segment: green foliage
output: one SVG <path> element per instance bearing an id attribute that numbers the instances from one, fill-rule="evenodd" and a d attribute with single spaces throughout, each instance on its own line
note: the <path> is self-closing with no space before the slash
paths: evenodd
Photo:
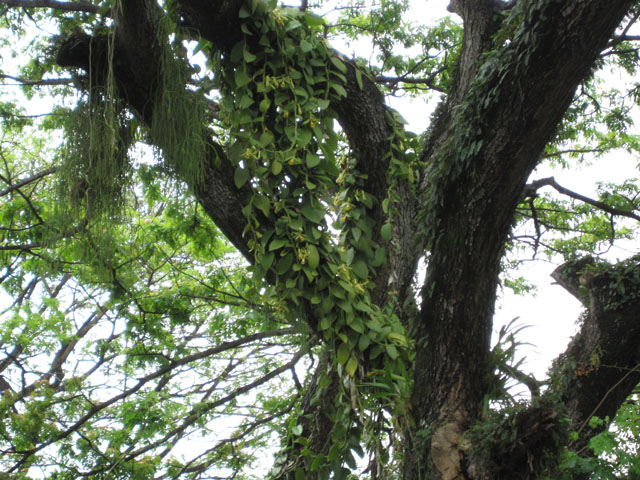
<path id="1" fill-rule="evenodd" d="M 522 382 L 525 375 L 520 372 L 520 369 L 525 360 L 524 356 L 516 360 L 516 355 L 519 348 L 527 343 L 516 339 L 517 334 L 518 336 L 528 326 L 517 326 L 518 316 L 507 324 L 502 326 L 499 331 L 496 343 L 490 352 L 488 361 L 489 365 L 490 385 L 487 395 L 485 397 L 485 409 L 484 414 L 487 415 L 490 403 L 498 405 L 512 405 L 516 403 L 516 399 L 508 391 L 514 386 L 510 383 L 514 380 Z M 531 378 L 527 378 L 527 382 L 536 382 Z"/>
<path id="2" fill-rule="evenodd" d="M 297 397 L 290 382 L 271 373 L 290 369 L 302 356 L 290 347 L 301 344 L 269 299 L 256 290 L 241 263 L 214 226 L 187 195 L 164 196 L 157 183 L 143 183 L 147 201 L 137 198 L 138 211 L 123 206 L 131 225 L 106 231 L 93 227 L 75 233 L 74 237 L 54 244 L 49 240 L 36 256 L 18 246 L 34 244 L 56 219 L 57 212 L 51 206 L 57 198 L 55 180 L 49 175 L 17 192 L 0 206 L 4 243 L 18 248 L 2 251 L 2 295 L 16 300 L 0 314 L 1 342 L 15 346 L 13 353 L 18 363 L 4 367 L 3 376 L 11 382 L 9 391 L 3 386 L 0 415 L 7 420 L 0 425 L 1 467 L 5 472 L 18 462 L 24 468 L 46 464 L 52 478 L 76 478 L 82 472 L 92 471 L 95 478 L 151 478 L 164 472 L 185 477 L 187 468 L 215 465 L 219 472 L 238 472 L 251 467 L 253 456 L 241 450 L 248 443 L 254 448 L 271 444 L 271 429 L 264 419 L 284 417 Z M 180 445 L 195 433 L 212 436 L 221 420 L 231 425 L 229 433 L 190 462 L 166 458 L 173 450 L 166 445 Z M 25 161 L 13 147 L 2 178 L 26 177 Z M 256 396 L 245 387 L 252 384 L 270 387 Z M 147 166 L 141 174 L 149 182 L 152 177 Z M 17 365 L 26 370 L 22 386 Z M 42 167 L 36 163 L 26 162 L 27 167 Z"/>
<path id="3" fill-rule="evenodd" d="M 333 25 L 329 24 L 329 32 L 340 40 L 362 44 L 364 39 L 371 46 L 372 54 L 367 58 L 358 58 L 358 62 L 373 77 L 381 76 L 387 80 L 383 83 L 392 93 L 401 90 L 411 95 L 427 92 L 432 88 L 441 91 L 448 91 L 451 85 L 453 68 L 457 61 L 462 41 L 462 27 L 446 16 L 435 25 L 427 27 L 407 18 L 410 6 L 408 1 L 388 1 L 376 2 L 358 1 L 344 7 Z"/>
<path id="4" fill-rule="evenodd" d="M 640 285 L 640 271 L 638 267 L 640 259 L 637 255 L 614 265 L 607 263 L 598 263 L 588 272 L 587 277 L 594 277 L 589 282 L 591 287 L 601 298 L 602 304 L 606 309 L 615 310 L 623 309 L 626 306 L 634 303 L 640 296 L 638 289 Z"/>
<path id="5" fill-rule="evenodd" d="M 532 222 L 535 232 L 531 235 L 524 235 L 520 237 L 524 243 L 528 243 L 536 251 L 541 250 L 549 258 L 560 253 L 567 261 L 586 254 L 597 254 L 606 250 L 617 240 L 631 240 L 636 238 L 636 231 L 623 222 L 613 220 L 611 214 L 593 206 L 578 201 L 561 199 L 556 195 L 544 193 L 538 195 L 531 201 L 523 202 L 518 209 L 519 221 L 528 220 Z M 621 211 L 632 211 L 635 207 L 626 195 L 625 188 L 622 184 L 607 191 L 601 187 L 601 193 L 595 200 L 611 206 L 622 205 Z"/>
<path id="6" fill-rule="evenodd" d="M 69 205 L 78 217 L 96 218 L 103 214 L 112 217 L 119 213 L 125 203 L 125 192 L 129 184 L 130 162 L 127 152 L 132 139 L 126 120 L 122 118 L 121 109 L 111 98 L 94 98 L 77 105 L 74 111 L 68 113 L 68 117 L 65 123 L 66 142 L 58 152 L 64 175 L 61 176 L 60 192 L 61 196 L 59 203 L 63 215 L 69 213 L 64 211 Z"/>
<path id="7" fill-rule="evenodd" d="M 582 452 L 565 451 L 561 459 L 559 467 L 553 478 L 561 480 L 574 478 L 578 475 L 590 474 L 595 478 L 607 480 L 614 480 L 620 478 L 634 479 L 640 477 L 640 460 L 637 453 L 640 446 L 637 441 L 640 436 L 638 419 L 639 411 L 637 403 L 637 396 L 634 394 L 629 397 L 619 410 L 614 420 L 605 431 L 591 438 L 587 450 Z M 603 419 L 592 417 L 591 422 L 595 426 L 600 426 L 605 423 Z"/>

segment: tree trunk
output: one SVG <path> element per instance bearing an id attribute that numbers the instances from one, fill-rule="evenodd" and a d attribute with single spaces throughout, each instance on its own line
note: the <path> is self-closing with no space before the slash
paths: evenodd
<path id="1" fill-rule="evenodd" d="M 423 159 L 428 165 L 422 185 L 422 215 L 425 246 L 430 249 L 421 313 L 415 328 L 417 345 L 414 375 L 415 383 L 412 402 L 414 427 L 405 455 L 404 478 L 408 480 L 432 478 L 443 480 L 475 478 L 484 467 L 472 463 L 469 456 L 474 446 L 463 440 L 463 434 L 479 419 L 491 372 L 487 362 L 494 304 L 501 258 L 513 220 L 513 214 L 528 177 L 570 103 L 577 85 L 590 73 L 593 64 L 632 2 L 554 1 L 518 2 L 510 15 L 523 15 L 522 31 L 518 32 L 505 45 L 491 45 L 491 54 L 482 57 L 495 33 L 495 23 L 491 20 L 499 7 L 496 2 L 460 1 L 455 4 L 465 23 L 465 37 L 458 77 L 424 151 Z"/>

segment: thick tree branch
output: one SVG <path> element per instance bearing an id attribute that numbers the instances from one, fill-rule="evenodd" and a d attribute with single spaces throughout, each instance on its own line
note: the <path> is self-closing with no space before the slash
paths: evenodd
<path id="1" fill-rule="evenodd" d="M 420 78 L 404 76 L 396 77 L 382 75 L 372 78 L 375 82 L 389 87 L 396 88 L 400 84 L 405 84 L 409 85 L 422 86 L 428 89 L 440 92 L 441 93 L 447 93 L 446 90 L 435 85 L 435 76 Z"/>
<path id="2" fill-rule="evenodd" d="M 81 12 L 97 14 L 100 10 L 100 7 L 89 2 L 78 0 L 80 1 L 67 2 L 52 0 L 0 0 L 0 5 L 4 4 L 8 7 L 29 8 L 50 8 L 56 10 L 72 12 Z"/>
<path id="3" fill-rule="evenodd" d="M 615 265 L 600 263 L 590 257 L 564 264 L 553 272 L 552 277 L 583 303 L 587 309 L 580 331 L 573 339 L 566 351 L 553 364 L 551 394 L 560 394 L 568 409 L 571 420 L 571 429 L 579 433 L 579 438 L 570 447 L 575 451 L 582 451 L 591 437 L 600 432 L 602 428 L 592 429 L 588 424 L 592 416 L 612 420 L 621 404 L 640 382 L 640 325 L 637 320 L 640 309 L 640 299 L 637 295 L 640 281 L 640 257 L 637 256 Z"/>

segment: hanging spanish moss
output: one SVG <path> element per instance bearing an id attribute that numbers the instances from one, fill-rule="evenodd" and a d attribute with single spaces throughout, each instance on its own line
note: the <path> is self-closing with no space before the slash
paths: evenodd
<path id="1" fill-rule="evenodd" d="M 49 236 L 53 242 L 82 230 L 82 241 L 73 241 L 73 247 L 84 260 L 94 265 L 95 271 L 103 281 L 111 281 L 112 265 L 118 257 L 120 247 L 115 240 L 119 228 L 131 228 L 122 223 L 124 211 L 131 202 L 131 189 L 136 159 L 129 157 L 137 134 L 137 120 L 120 100 L 113 68 L 115 33 L 113 29 L 108 35 L 108 41 L 90 51 L 94 60 L 100 56 L 100 61 L 90 61 L 89 65 L 103 65 L 102 71 L 89 71 L 86 80 L 86 93 L 66 118 L 64 126 L 64 143 L 58 151 L 60 169 L 57 210 Z M 177 34 L 169 41 L 176 26 L 167 15 L 158 24 L 157 47 L 160 58 L 156 89 L 157 93 L 148 134 L 150 142 L 155 148 L 159 164 L 173 177 L 193 187 L 201 181 L 206 150 L 205 99 L 186 86 L 191 74 Z"/>
<path id="2" fill-rule="evenodd" d="M 124 204 L 124 193 L 130 182 L 130 170 L 131 166 L 127 153 L 131 138 L 126 121 L 110 100 L 96 102 L 89 100 L 78 104 L 74 111 L 70 113 L 65 126 L 66 140 L 59 153 L 62 159 L 61 191 L 66 193 L 69 205 L 75 217 L 79 214 L 91 219 L 104 215 L 110 218 L 119 213 Z"/>
<path id="3" fill-rule="evenodd" d="M 58 152 L 61 169 L 60 181 L 61 207 L 68 206 L 73 217 L 87 220 L 108 219 L 110 223 L 119 214 L 125 203 L 125 193 L 130 183 L 131 163 L 127 154 L 133 138 L 126 112 L 118 99 L 112 67 L 114 45 L 112 32 L 107 43 L 107 53 L 106 72 L 88 71 L 88 92 L 78 103 L 73 111 L 69 112 L 64 125 L 65 141 Z"/>
<path id="4" fill-rule="evenodd" d="M 96 62 L 90 61 L 88 65 L 105 65 L 102 71 L 88 71 L 87 94 L 70 114 L 65 125 L 65 142 L 59 152 L 63 174 L 61 180 L 62 205 L 70 205 L 73 216 L 94 220 L 103 217 L 113 221 L 125 204 L 125 193 L 131 182 L 132 161 L 127 156 L 135 134 L 131 118 L 119 100 L 113 71 L 114 43 L 116 33 L 112 30 L 100 51 L 91 51 L 90 55 L 101 56 L 104 61 Z M 183 51 L 180 38 L 175 32 L 176 26 L 168 14 L 158 22 L 157 49 L 160 58 L 156 94 L 149 132 L 150 142 L 156 149 L 157 158 L 171 175 L 193 187 L 202 179 L 204 158 L 206 153 L 206 103 L 201 94 L 188 88 L 190 68 Z"/>
<path id="5" fill-rule="evenodd" d="M 131 115 L 125 110 L 117 95 L 115 78 L 112 70 L 114 50 L 114 31 L 106 34 L 106 42 L 90 42 L 91 68 L 82 82 L 85 86 L 85 93 L 78 101 L 74 109 L 67 112 L 63 122 L 64 142 L 57 151 L 59 170 L 57 189 L 58 200 L 53 214 L 48 220 L 49 230 L 46 235 L 49 242 L 56 243 L 62 241 L 66 242 L 71 256 L 93 266 L 94 281 L 113 283 L 113 265 L 120 247 L 116 241 L 118 229 L 124 226 L 122 221 L 132 181 L 132 164 L 127 153 L 134 137 Z M 105 66 L 99 71 L 95 70 L 98 65 Z"/>
<path id="6" fill-rule="evenodd" d="M 167 14 L 159 22 L 157 39 L 161 55 L 159 82 L 157 98 L 154 106 L 150 136 L 152 144 L 160 149 L 165 167 L 183 181 L 192 187 L 202 180 L 204 160 L 206 152 L 206 123 L 205 119 L 206 103 L 200 93 L 189 89 L 187 85 L 190 75 L 188 62 L 180 52 L 182 48 L 179 36 L 175 34 L 173 43 L 167 40 L 175 32 L 175 25 Z"/>

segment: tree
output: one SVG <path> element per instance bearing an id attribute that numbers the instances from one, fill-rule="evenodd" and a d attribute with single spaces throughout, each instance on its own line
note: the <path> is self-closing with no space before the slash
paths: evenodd
<path id="1" fill-rule="evenodd" d="M 606 89 L 596 72 L 623 68 L 633 75 L 639 62 L 632 29 L 640 15 L 639 5 L 631 0 L 452 1 L 448 8 L 463 21 L 405 30 L 406 3 L 352 4 L 330 23 L 312 11 L 321 5 L 281 8 L 268 1 L 121 0 L 117 2 L 0 0 L 5 38 L 27 38 L 32 24 L 57 34 L 28 44 L 29 62 L 20 73 L 2 73 L 3 78 L 52 95 L 76 95 L 41 123 L 25 117 L 14 101 L 3 103 L 3 128 L 2 283 L 13 304 L 3 313 L 2 404 L 7 421 L 0 427 L 3 469 L 16 478 L 28 478 L 38 467 L 53 478 L 245 478 L 254 452 L 280 444 L 270 479 L 347 478 L 357 469 L 354 455 L 369 454 L 365 477 L 414 479 L 609 478 L 638 475 L 638 462 L 607 428 L 619 411 L 619 432 L 638 432 L 638 417 L 632 394 L 640 381 L 640 269 L 637 255 L 612 265 L 596 258 L 599 246 L 635 237 L 639 198 L 637 182 L 603 186 L 599 199 L 586 197 L 559 185 L 553 178 L 530 179 L 536 166 L 553 160 L 574 168 L 583 154 L 638 149 L 638 138 L 629 131 L 637 84 L 626 93 Z M 517 250 L 528 245 L 533 252 L 548 251 L 567 259 L 553 277 L 586 306 L 579 332 L 542 383 L 518 369 L 514 332 L 504 331 L 498 346 L 490 347 L 494 306 L 499 285 L 522 285 L 508 277 Z M 385 95 L 400 92 L 417 95 L 435 91 L 443 96 L 423 136 L 407 132 L 401 117 L 385 104 Z M 371 36 L 377 60 L 349 59 L 330 47 L 329 38 Z M 208 437 L 207 446 L 188 455 L 174 449 L 198 432 Z M 509 378 L 529 386 L 532 398 L 518 402 L 507 394 Z M 43 134 L 64 133 L 60 144 L 43 141 Z M 426 280 L 416 285 L 420 261 L 426 262 Z M 602 451 L 627 462 L 613 468 Z M 197 66 L 188 50 L 205 54 Z M 231 432 L 221 434 L 220 418 Z M 560 195 L 541 193 L 550 186 Z"/>

